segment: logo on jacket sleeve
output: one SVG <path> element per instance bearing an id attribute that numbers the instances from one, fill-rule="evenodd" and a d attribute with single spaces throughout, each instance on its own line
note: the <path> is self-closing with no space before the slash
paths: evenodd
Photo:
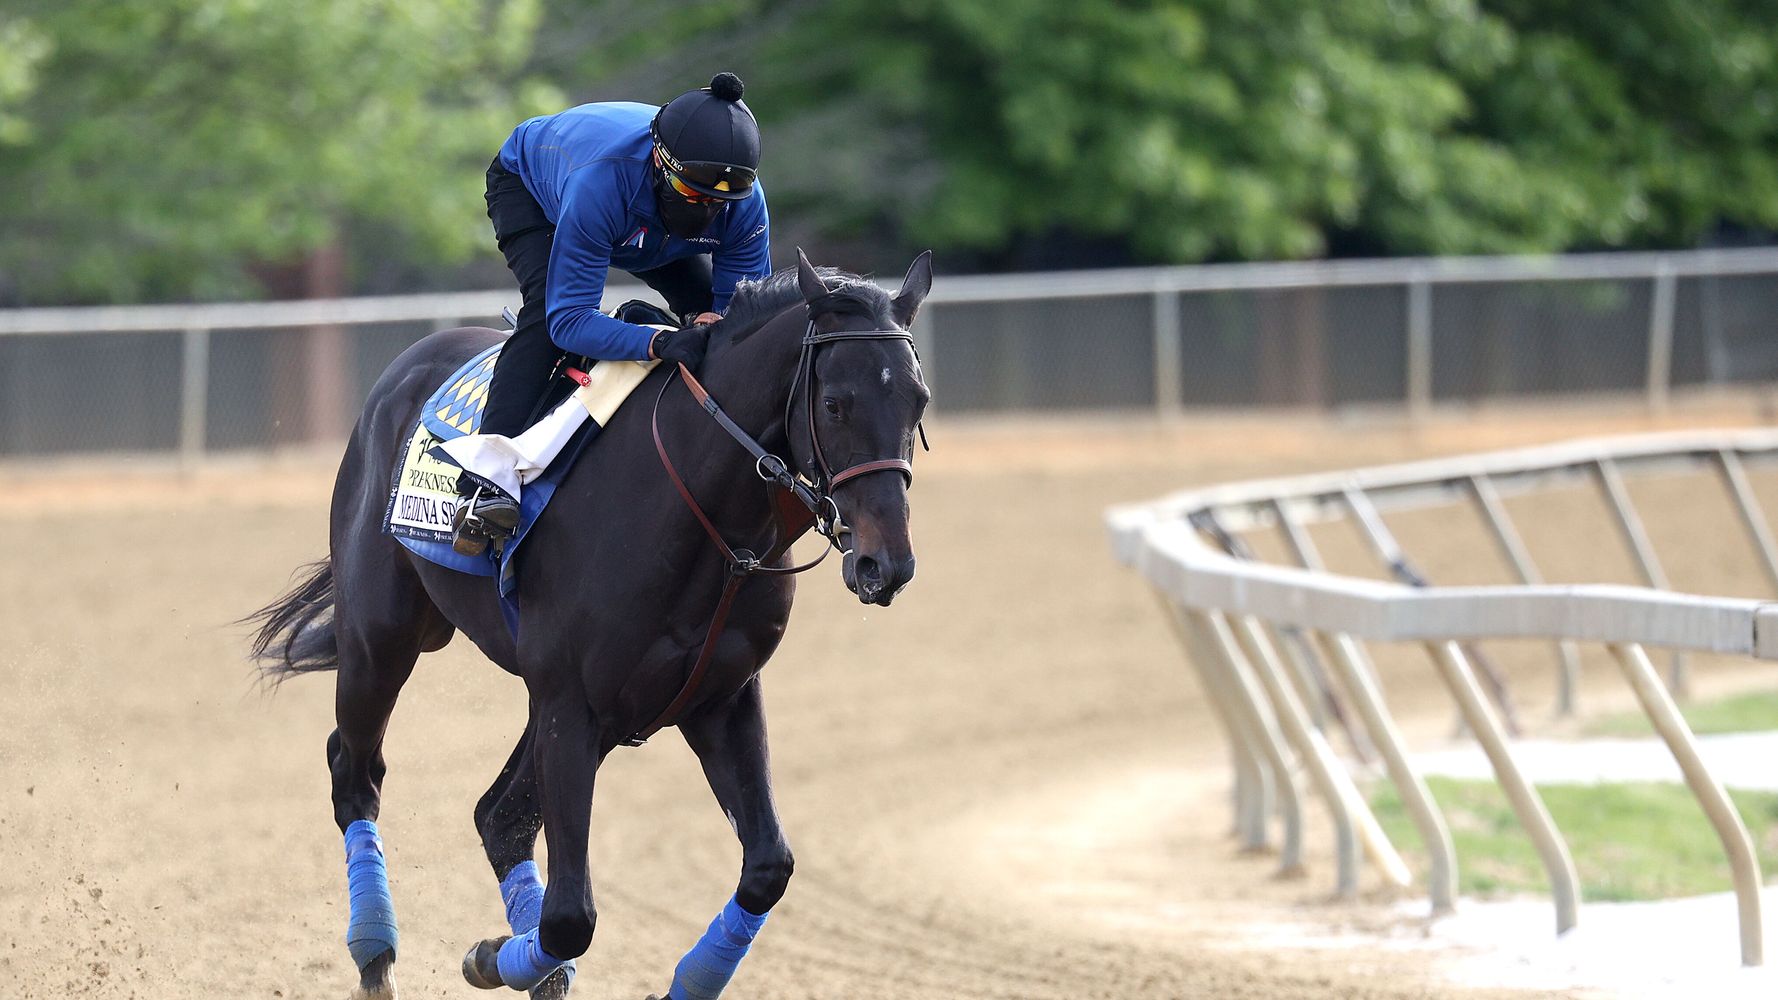
<path id="1" fill-rule="evenodd" d="M 648 230 L 646 226 L 641 226 L 633 234 L 622 242 L 619 246 L 628 247 L 633 247 L 639 250 L 643 248 L 647 235 Z"/>

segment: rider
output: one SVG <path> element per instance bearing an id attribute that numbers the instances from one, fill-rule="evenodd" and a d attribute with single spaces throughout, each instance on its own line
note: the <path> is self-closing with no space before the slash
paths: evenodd
<path id="1" fill-rule="evenodd" d="M 562 352 L 597 359 L 659 359 L 695 367 L 704 355 L 709 325 L 720 319 L 739 281 L 761 279 L 770 273 L 768 212 L 763 188 L 755 181 L 761 147 L 757 123 L 742 99 L 743 83 L 727 72 L 660 107 L 637 103 L 594 103 L 527 120 L 513 131 L 488 170 L 486 201 L 498 245 L 520 285 L 524 302 L 492 376 L 479 434 L 514 436 L 526 429 Z M 519 515 L 516 495 L 468 469 L 457 481 L 461 500 L 454 523 L 458 551 L 474 554 L 515 529 Z M 599 312 L 607 269 L 621 267 L 659 292 L 686 328 L 662 332 Z"/>

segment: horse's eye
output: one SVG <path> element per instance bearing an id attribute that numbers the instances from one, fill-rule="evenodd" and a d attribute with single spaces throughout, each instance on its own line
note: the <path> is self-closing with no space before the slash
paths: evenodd
<path id="1" fill-rule="evenodd" d="M 839 417 L 841 412 L 841 403 L 835 398 L 830 396 L 823 398 L 823 407 L 830 416 Z"/>

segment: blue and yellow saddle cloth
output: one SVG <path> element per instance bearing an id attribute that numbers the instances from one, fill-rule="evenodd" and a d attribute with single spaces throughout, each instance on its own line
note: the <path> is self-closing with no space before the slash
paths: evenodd
<path id="1" fill-rule="evenodd" d="M 491 547 L 486 554 L 471 557 L 458 554 L 452 547 L 452 518 L 459 499 L 456 492 L 457 466 L 433 456 L 434 445 L 476 432 L 480 426 L 489 384 L 503 342 L 487 349 L 462 366 L 426 401 L 395 470 L 382 528 L 413 553 L 438 565 L 476 575 L 497 577 L 507 623 L 516 633 L 517 613 L 514 561 L 530 529 L 580 452 L 600 429 L 599 421 L 586 421 L 538 478 L 526 485 L 520 497 L 521 523 L 497 557 Z"/>
<path id="2" fill-rule="evenodd" d="M 448 440 L 458 436 L 474 433 L 479 429 L 494 369 L 504 342 L 491 347 L 472 359 L 441 386 L 422 408 L 421 422 L 430 432 L 441 440 Z"/>

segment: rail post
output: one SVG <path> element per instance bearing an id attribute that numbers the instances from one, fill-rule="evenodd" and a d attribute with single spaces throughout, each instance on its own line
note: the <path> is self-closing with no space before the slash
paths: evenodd
<path id="1" fill-rule="evenodd" d="M 1664 413 L 1670 403 L 1671 367 L 1676 301 L 1676 280 L 1672 264 L 1663 256 L 1654 267 L 1647 359 L 1646 386 L 1648 408 L 1656 414 Z"/>
<path id="2" fill-rule="evenodd" d="M 1156 588 L 1155 594 L 1189 661 L 1196 669 L 1214 711 L 1223 724 L 1228 737 L 1235 771 L 1234 792 L 1234 832 L 1241 839 L 1244 850 L 1256 853 L 1268 846 L 1267 822 L 1273 805 L 1273 778 L 1262 747 L 1264 734 L 1251 731 L 1248 719 L 1237 704 L 1240 694 L 1233 689 L 1234 682 L 1222 667 L 1218 652 L 1212 648 L 1213 639 L 1204 633 L 1183 609 Z M 1287 773 L 1281 780 L 1290 780 Z"/>
<path id="3" fill-rule="evenodd" d="M 1407 323 L 1405 353 L 1406 399 L 1409 419 L 1416 422 L 1424 419 L 1430 411 L 1433 393 L 1432 353 L 1433 347 L 1431 280 L 1422 272 L 1417 272 L 1407 283 Z"/>
<path id="4" fill-rule="evenodd" d="M 1634 506 L 1616 463 L 1610 457 L 1601 457 L 1592 462 L 1595 476 L 1613 512 L 1622 535 L 1647 585 L 1665 591 L 1672 588 L 1645 528 Z M 1687 695 L 1688 681 L 1684 654 L 1676 650 L 1671 655 L 1668 682 L 1670 687 L 1681 699 Z"/>
<path id="5" fill-rule="evenodd" d="M 1469 728 L 1479 742 L 1520 823 L 1531 838 L 1549 878 L 1556 911 L 1558 936 L 1577 924 L 1579 897 L 1578 880 L 1567 845 L 1557 830 L 1540 796 L 1513 761 L 1498 719 L 1494 715 L 1456 641 L 1426 642 L 1426 647 L 1446 685 L 1450 689 Z"/>
<path id="6" fill-rule="evenodd" d="M 1764 514 L 1747 480 L 1743 466 L 1736 452 L 1727 447 L 1716 451 L 1717 464 L 1744 523 L 1759 550 L 1763 569 L 1774 586 L 1778 588 L 1778 547 L 1765 520 Z"/>
<path id="7" fill-rule="evenodd" d="M 1642 646 L 1633 643 L 1609 645 L 1644 710 L 1672 752 L 1687 782 L 1722 842 L 1730 864 L 1738 909 L 1742 965 L 1757 966 L 1763 964 L 1763 941 L 1759 865 L 1748 830 L 1720 782 L 1711 775 L 1702 760 L 1694 737 L 1671 697 L 1660 682 Z"/>
<path id="8" fill-rule="evenodd" d="M 1282 729 L 1297 751 L 1335 820 L 1338 863 L 1337 891 L 1342 897 L 1356 893 L 1358 851 L 1362 846 L 1388 882 L 1399 887 L 1410 884 L 1412 877 L 1343 767 L 1339 765 L 1323 735 L 1309 724 L 1307 714 L 1284 676 L 1285 670 L 1268 635 L 1255 616 L 1234 614 L 1228 616 L 1237 640 L 1274 705 Z"/>
<path id="9" fill-rule="evenodd" d="M 1490 478 L 1483 472 L 1468 477 L 1471 492 L 1500 547 L 1522 582 L 1528 585 L 1538 585 L 1544 582 L 1523 541 L 1512 521 Z M 1577 644 L 1567 640 L 1558 640 L 1555 644 L 1558 657 L 1558 714 L 1564 717 L 1570 716 L 1575 712 L 1580 667 Z"/>
<path id="10" fill-rule="evenodd" d="M 1279 874 L 1287 877 L 1302 874 L 1302 808 L 1288 749 L 1279 734 L 1276 719 L 1246 664 L 1228 623 L 1222 615 L 1194 609 L 1186 612 L 1187 620 L 1208 640 L 1205 644 L 1215 651 L 1217 664 L 1225 670 L 1239 695 L 1235 705 L 1245 715 L 1250 731 L 1263 735 L 1260 747 L 1273 771 L 1283 829 Z"/>
<path id="11" fill-rule="evenodd" d="M 183 330 L 181 344 L 181 397 L 179 435 L 179 465 L 182 472 L 190 474 L 202 460 L 206 442 L 210 331 L 206 328 L 194 327 Z"/>
<path id="12" fill-rule="evenodd" d="M 1178 290 L 1158 281 L 1153 295 L 1154 381 L 1156 415 L 1163 421 L 1178 418 L 1184 410 L 1183 388 L 1181 382 L 1183 355 L 1182 333 L 1179 317 L 1180 296 Z"/>

